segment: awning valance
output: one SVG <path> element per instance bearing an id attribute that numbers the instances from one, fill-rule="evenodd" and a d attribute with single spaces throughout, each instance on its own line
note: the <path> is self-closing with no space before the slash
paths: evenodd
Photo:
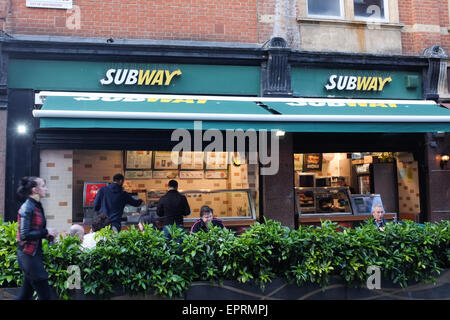
<path id="1" fill-rule="evenodd" d="M 202 121 L 202 129 L 241 129 L 245 130 L 252 129 L 277 129 L 289 132 L 425 132 L 450 131 L 450 110 L 430 101 L 331 99 L 280 98 L 209 96 L 149 95 L 87 93 L 67 93 L 41 92 L 40 96 L 45 98 L 42 108 L 33 111 L 33 116 L 41 118 L 41 128 L 124 128 L 147 129 L 175 129 L 179 128 L 194 129 L 194 121 Z"/>

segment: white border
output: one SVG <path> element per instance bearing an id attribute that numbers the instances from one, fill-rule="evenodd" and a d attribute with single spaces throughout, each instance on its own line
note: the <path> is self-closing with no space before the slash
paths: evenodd
<path id="1" fill-rule="evenodd" d="M 73 97 L 84 97 L 101 98 L 105 97 L 126 98 L 165 99 L 185 99 L 202 100 L 225 101 L 239 101 L 262 102 L 296 102 L 300 103 L 304 102 L 308 103 L 313 102 L 353 103 L 374 103 L 397 104 L 417 104 L 438 105 L 433 100 L 399 100 L 377 99 L 351 99 L 329 98 L 281 98 L 261 97 L 239 96 L 214 96 L 192 95 L 179 95 L 157 94 L 140 94 L 118 93 L 107 93 L 103 92 L 99 93 L 89 92 L 64 92 L 42 91 L 36 94 L 36 101 L 43 101 L 48 96 Z"/>

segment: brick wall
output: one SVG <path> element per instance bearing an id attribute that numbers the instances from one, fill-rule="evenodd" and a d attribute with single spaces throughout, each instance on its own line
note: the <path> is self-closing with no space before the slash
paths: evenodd
<path id="1" fill-rule="evenodd" d="M 424 49 L 436 45 L 441 45 L 448 53 L 450 50 L 450 34 L 448 29 L 449 25 L 449 16 L 448 1 L 444 0 L 437 1 L 433 0 L 403 0 L 398 2 L 399 8 L 400 22 L 405 25 L 402 34 L 402 41 L 403 53 L 409 55 L 418 55 L 422 54 Z"/>
<path id="2" fill-rule="evenodd" d="M 56 228 L 58 232 L 67 231 L 72 223 L 72 180 L 73 154 L 71 150 L 43 150 L 40 155 L 40 176 L 45 179 L 48 187 L 48 194 L 41 200 L 45 211 L 48 227 Z"/>
<path id="3" fill-rule="evenodd" d="M 110 38 L 177 40 L 221 41 L 254 43 L 258 42 L 257 29 L 257 0 L 245 0 L 241 1 L 231 0 L 224 1 L 220 0 L 207 1 L 197 0 L 190 1 L 180 0 L 152 1 L 145 0 L 127 1 L 116 1 L 108 0 L 104 1 L 82 0 L 73 1 L 75 9 L 71 10 L 32 8 L 27 8 L 24 0 L 10 0 L 12 4 L 12 12 L 7 16 L 6 31 L 11 34 L 22 34 L 68 36 Z"/>

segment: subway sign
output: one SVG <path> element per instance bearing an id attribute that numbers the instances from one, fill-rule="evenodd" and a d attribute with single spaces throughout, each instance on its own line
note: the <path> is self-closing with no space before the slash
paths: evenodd
<path id="1" fill-rule="evenodd" d="M 382 99 L 403 100 L 408 100 L 423 99 L 423 94 L 422 75 L 421 71 L 404 71 L 392 70 L 362 69 L 322 68 L 317 68 L 310 66 L 294 66 L 291 70 L 291 87 L 294 96 L 309 98 L 340 98 Z"/>
<path id="2" fill-rule="evenodd" d="M 109 85 L 124 85 L 129 86 L 133 85 L 142 86 L 168 86 L 173 81 L 177 78 L 183 74 L 180 69 L 172 71 L 165 69 L 152 69 L 154 70 L 146 69 L 110 69 L 107 70 L 104 78 L 100 79 L 100 83 L 104 86 Z"/>
<path id="3" fill-rule="evenodd" d="M 328 82 L 325 86 L 325 89 L 329 91 L 332 90 L 345 91 L 382 91 L 392 80 L 391 76 L 387 77 L 368 76 L 338 75 L 334 74 L 329 77 Z"/>

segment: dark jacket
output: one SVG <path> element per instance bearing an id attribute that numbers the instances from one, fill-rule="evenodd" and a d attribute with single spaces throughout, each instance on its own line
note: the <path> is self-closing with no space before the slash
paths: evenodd
<path id="1" fill-rule="evenodd" d="M 209 230 L 206 225 L 202 219 L 197 220 L 191 228 L 191 233 L 195 233 L 202 230 L 206 232 L 207 231 Z M 211 221 L 212 225 L 215 226 L 222 228 L 224 228 L 224 226 L 221 220 L 213 218 Z"/>
<path id="2" fill-rule="evenodd" d="M 164 226 L 167 225 L 171 225 L 174 223 L 179 226 L 183 226 L 183 216 L 188 216 L 191 212 L 188 202 L 185 196 L 180 194 L 177 190 L 169 190 L 167 194 L 161 197 L 158 203 L 157 210 L 157 216 L 164 217 L 163 222 Z"/>
<path id="3" fill-rule="evenodd" d="M 137 200 L 133 199 L 131 195 L 124 191 L 122 187 L 115 183 L 112 183 L 104 187 L 100 188 L 99 192 L 98 192 L 94 201 L 94 210 L 98 212 L 104 213 L 107 215 L 113 226 L 118 227 L 119 232 L 122 218 L 124 207 L 128 204 L 136 207 L 142 205 L 142 199 Z"/>
<path id="4" fill-rule="evenodd" d="M 386 220 L 382 218 L 380 223 L 378 223 L 375 219 L 374 221 L 374 225 L 378 228 L 387 226 L 386 225 Z"/>
<path id="5" fill-rule="evenodd" d="M 23 203 L 18 212 L 18 231 L 17 233 L 18 249 L 22 251 L 26 254 L 34 256 L 38 250 L 42 249 L 42 243 L 41 239 L 46 238 L 48 234 L 48 230 L 46 228 L 46 221 L 44 211 L 41 203 L 31 198 L 27 198 L 27 200 Z"/>

